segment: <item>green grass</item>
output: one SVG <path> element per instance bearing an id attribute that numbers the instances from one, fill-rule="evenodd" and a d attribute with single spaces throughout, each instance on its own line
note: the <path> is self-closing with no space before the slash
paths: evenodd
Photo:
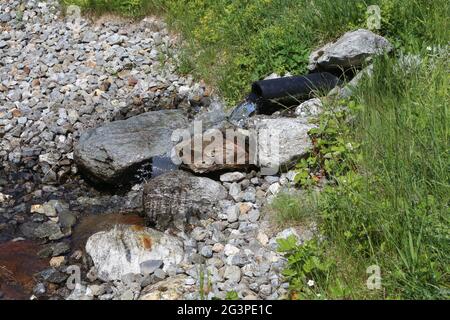
<path id="1" fill-rule="evenodd" d="M 353 106 L 349 112 L 354 121 L 340 123 L 341 130 L 336 132 L 349 132 L 343 136 L 338 134 L 325 136 L 331 146 L 336 140 L 361 146 L 345 157 L 334 158 L 334 167 L 344 166 L 345 171 L 330 171 L 329 178 L 334 184 L 325 188 L 318 198 L 315 193 L 308 199 L 302 199 L 302 203 L 310 203 L 316 199 L 315 209 L 321 213 L 318 217 L 324 242 L 314 247 L 319 260 L 348 261 L 334 266 L 326 280 L 319 281 L 322 295 L 332 298 L 373 298 L 374 292 L 380 298 L 424 299 L 449 298 L 450 270 L 450 242 L 449 213 L 450 189 L 449 132 L 450 116 L 448 108 L 450 100 L 449 92 L 448 55 L 448 50 L 441 57 L 425 51 L 421 55 L 422 62 L 413 69 L 398 65 L 398 59 L 394 57 L 385 57 L 376 61 L 373 77 L 365 80 L 352 101 L 346 104 Z M 289 205 L 299 200 L 286 198 L 284 194 L 273 208 L 283 220 L 289 217 L 296 217 L 301 221 L 310 211 L 311 206 Z M 354 282 L 355 278 L 364 279 L 366 268 L 375 264 L 381 267 L 383 290 L 377 292 L 366 290 L 364 281 Z M 292 290 L 302 297 L 312 298 L 303 274 L 295 272 Z M 333 112 L 324 113 L 322 121 L 334 120 Z M 291 252 L 291 256 L 301 253 L 305 256 L 305 248 L 299 247 Z M 339 280 L 341 290 L 336 289 L 336 280 Z M 309 169 L 313 173 L 319 169 L 313 166 Z"/>
<path id="2" fill-rule="evenodd" d="M 305 72 L 309 53 L 314 48 L 351 30 L 365 26 L 367 4 L 380 4 L 382 11 L 382 28 L 379 33 L 387 36 L 398 46 L 421 47 L 423 43 L 438 40 L 441 44 L 445 39 L 448 25 L 441 17 L 448 17 L 448 3 L 443 0 L 432 1 L 424 0 L 376 0 L 368 2 L 360 0 L 313 0 L 221 0 L 215 1 L 191 0 L 61 0 L 65 4 L 78 4 L 86 11 L 99 14 L 109 12 L 135 17 L 155 13 L 162 14 L 170 24 L 174 30 L 182 34 L 186 43 L 180 70 L 184 72 L 189 72 L 215 86 L 231 105 L 239 101 L 250 88 L 251 82 L 259 79 L 273 72 L 284 73 L 301 74 Z M 445 22 L 444 26 L 439 26 L 433 21 Z M 425 23 L 428 27 L 422 28 Z"/>
<path id="3" fill-rule="evenodd" d="M 305 190 L 304 198 L 280 195 L 272 205 L 280 224 L 293 224 L 316 218 L 320 226 L 320 237 L 303 246 L 288 241 L 281 246 L 289 261 L 285 274 L 290 281 L 292 298 L 413 299 L 448 299 L 450 287 L 449 171 L 449 70 L 448 55 L 450 6 L 446 0 L 378 0 L 370 1 L 353 0 L 233 0 L 208 1 L 196 0 L 105 0 L 101 1 L 63 0 L 66 4 L 77 2 L 87 11 L 96 14 L 108 12 L 134 17 L 155 13 L 163 15 L 173 29 L 182 35 L 185 43 L 180 71 L 189 72 L 215 86 L 231 105 L 241 99 L 248 90 L 251 82 L 273 72 L 298 74 L 305 72 L 309 53 L 318 46 L 347 32 L 365 26 L 367 4 L 379 4 L 382 10 L 382 25 L 378 33 L 388 38 L 396 48 L 394 55 L 376 60 L 372 78 L 365 79 L 351 100 L 331 103 L 321 118 L 318 129 L 311 133 L 316 139 L 316 145 L 310 157 L 298 163 L 299 182 Z M 368 290 L 366 286 L 366 268 L 375 264 L 381 267 L 382 290 Z M 331 182 L 320 194 L 308 197 L 308 191 L 319 174 L 325 174 Z M 398 58 L 405 53 L 417 54 L 423 61 L 413 69 L 398 65 Z M 425 48 L 441 46 L 445 53 L 441 56 Z M 343 104 L 349 108 L 337 112 L 335 106 Z M 315 286 L 307 286 L 307 280 L 315 280 Z"/>
<path id="4" fill-rule="evenodd" d="M 288 225 L 298 223 L 307 224 L 315 221 L 318 219 L 319 213 L 317 203 L 317 194 L 312 192 L 305 195 L 298 194 L 294 196 L 290 193 L 281 193 L 274 199 L 270 206 L 270 210 L 277 212 L 276 218 L 276 222 L 281 225 Z"/>
<path id="5" fill-rule="evenodd" d="M 115 14 L 123 16 L 130 18 L 139 18 L 154 12 L 155 8 L 151 1 L 137 0 L 61 0 L 62 6 L 76 5 L 80 7 L 86 15 L 87 14 L 97 16 L 104 14 Z"/>

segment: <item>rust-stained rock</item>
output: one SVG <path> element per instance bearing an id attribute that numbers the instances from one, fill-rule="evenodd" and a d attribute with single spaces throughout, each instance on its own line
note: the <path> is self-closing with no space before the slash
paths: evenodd
<path id="1" fill-rule="evenodd" d="M 206 173 L 225 170 L 246 170 L 252 163 L 248 152 L 249 144 L 249 136 L 244 132 L 230 129 L 223 132 L 217 129 L 214 129 L 201 134 L 194 135 L 191 139 L 183 141 L 176 145 L 172 153 L 172 159 L 176 162 L 181 162 L 181 166 L 190 170 L 196 173 Z"/>
<path id="2" fill-rule="evenodd" d="M 96 233 L 89 238 L 86 244 L 86 251 L 90 256 L 97 270 L 98 276 L 101 280 L 107 281 L 118 280 L 127 274 L 141 274 L 141 264 L 150 260 L 161 260 L 164 264 L 163 270 L 169 266 L 179 264 L 183 259 L 184 254 L 183 247 L 183 243 L 177 238 L 155 230 L 138 226 L 122 225 L 118 225 L 108 231 L 104 231 Z"/>

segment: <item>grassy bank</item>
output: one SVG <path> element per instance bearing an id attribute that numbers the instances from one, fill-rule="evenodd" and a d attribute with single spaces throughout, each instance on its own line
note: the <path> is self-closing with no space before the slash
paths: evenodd
<path id="1" fill-rule="evenodd" d="M 186 45 L 180 71 L 190 72 L 216 86 L 231 104 L 238 101 L 248 89 L 251 82 L 273 72 L 304 73 L 310 51 L 347 31 L 365 26 L 367 4 L 378 4 L 382 11 L 382 25 L 378 33 L 387 37 L 396 47 L 395 55 L 375 60 L 373 77 L 365 79 L 351 100 L 330 103 L 321 118 L 319 129 L 310 133 L 316 137 L 316 148 L 309 158 L 298 164 L 299 184 L 306 190 L 305 199 L 279 196 L 272 208 L 279 217 L 280 223 L 293 224 L 316 220 L 320 227 L 320 237 L 303 246 L 298 246 L 289 239 L 281 244 L 290 260 L 285 275 L 290 279 L 292 298 L 360 298 L 419 299 L 448 298 L 450 288 L 449 169 L 449 80 L 448 45 L 450 40 L 448 20 L 450 9 L 447 1 L 405 0 L 351 1 L 305 0 L 190 1 L 174 0 L 80 1 L 62 0 L 67 3 L 76 2 L 92 12 L 111 12 L 134 16 L 157 12 L 165 16 L 172 27 L 183 35 Z M 367 290 L 368 266 L 380 266 L 382 285 L 381 290 Z M 319 194 L 313 193 L 314 175 L 326 174 L 331 183 Z M 403 65 L 398 62 L 406 54 L 416 55 Z M 348 109 L 336 111 L 336 105 L 346 105 Z"/>
<path id="2" fill-rule="evenodd" d="M 320 296 L 331 298 L 394 298 L 415 299 L 448 298 L 450 278 L 449 273 L 450 242 L 449 215 L 450 188 L 449 159 L 449 80 L 447 55 L 437 56 L 430 52 L 423 52 L 420 64 L 408 67 L 399 64 L 396 58 L 384 58 L 376 62 L 373 77 L 366 80 L 355 97 L 345 104 L 352 106 L 343 117 L 341 112 L 329 111 L 322 116 L 320 129 L 317 133 L 319 153 L 311 155 L 308 166 L 299 165 L 300 177 L 304 171 L 313 175 L 326 172 L 331 182 L 319 195 L 311 190 L 305 200 L 285 195 L 279 196 L 272 209 L 284 220 L 302 222 L 313 217 L 319 224 L 322 241 L 314 244 L 313 248 L 286 244 L 285 250 L 292 261 L 286 273 L 291 279 L 293 292 L 300 296 L 310 298 Z M 367 268 L 373 265 L 380 266 L 383 290 L 367 290 Z M 309 177 L 299 180 L 306 190 L 315 181 Z M 314 279 L 316 284 L 313 289 L 307 286 L 308 279 Z"/>
<path id="3" fill-rule="evenodd" d="M 245 92 L 249 90 L 250 83 L 273 72 L 299 74 L 305 72 L 309 53 L 313 48 L 350 30 L 366 26 L 366 13 L 368 4 L 379 4 L 382 11 L 382 23 L 380 33 L 389 37 L 397 46 L 420 47 L 426 42 L 434 42 L 437 37 L 441 41 L 445 38 L 448 24 L 441 26 L 433 21 L 445 22 L 442 17 L 448 17 L 448 4 L 443 0 L 432 1 L 420 0 L 376 0 L 368 2 L 359 0 L 350 1 L 344 0 L 333 1 L 323 0 L 225 0 L 215 1 L 193 0 L 188 1 L 178 0 L 61 0 L 65 4 L 78 4 L 86 11 L 93 13 L 112 12 L 134 17 L 155 13 L 162 14 L 174 29 L 183 35 L 186 45 L 181 71 L 192 73 L 218 88 L 223 96 L 232 104 L 240 100 Z M 423 24 L 427 24 L 428 28 L 423 28 Z"/>

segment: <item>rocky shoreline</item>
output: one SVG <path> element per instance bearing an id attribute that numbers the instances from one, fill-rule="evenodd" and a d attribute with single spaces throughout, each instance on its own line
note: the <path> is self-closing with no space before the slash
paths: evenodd
<path id="1" fill-rule="evenodd" d="M 139 22 L 119 21 L 94 22 L 81 18 L 74 22 L 63 18 L 57 0 L 43 2 L 31 0 L 22 5 L 20 1 L 0 2 L 0 234 L 0 277 L 0 298 L 129 300 L 225 298 L 229 292 L 236 292 L 240 299 L 281 299 L 287 294 L 289 285 L 280 274 L 286 261 L 277 250 L 277 240 L 294 234 L 300 243 L 313 235 L 316 226 L 278 230 L 264 208 L 276 194 L 285 190 L 296 192 L 294 185 L 295 172 L 287 170 L 281 174 L 263 175 L 258 168 L 277 164 L 289 169 L 296 160 L 306 154 L 312 145 L 307 132 L 314 127 L 307 118 L 317 116 L 322 107 L 319 98 L 303 103 L 294 111 L 297 117 L 278 115 L 253 117 L 246 122 L 245 130 L 262 131 L 279 135 L 281 146 L 276 156 L 267 147 L 269 140 L 260 139 L 257 145 L 259 160 L 254 166 L 166 165 L 165 161 L 178 141 L 172 141 L 171 133 L 177 129 L 190 129 L 194 120 L 202 120 L 206 129 L 229 127 L 224 106 L 205 84 L 177 74 L 178 39 L 169 33 L 165 23 L 155 18 L 146 18 Z M 344 36 L 342 41 L 359 42 L 370 49 L 349 58 L 336 57 L 336 50 L 343 50 L 341 41 L 311 55 L 311 68 L 335 67 L 337 62 L 360 66 L 362 60 L 376 53 L 379 43 L 385 49 L 390 45 L 384 40 L 360 30 Z M 21 268 L 10 254 L 12 250 L 26 252 L 30 268 Z"/>

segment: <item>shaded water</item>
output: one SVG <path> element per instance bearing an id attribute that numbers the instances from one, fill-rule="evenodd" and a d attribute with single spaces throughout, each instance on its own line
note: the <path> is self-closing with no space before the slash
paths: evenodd
<path id="1" fill-rule="evenodd" d="M 109 230 L 118 224 L 145 226 L 144 218 L 138 215 L 134 214 L 128 214 L 112 213 L 114 214 L 109 214 L 91 215 L 81 218 L 79 223 L 75 226 L 72 235 L 72 249 L 75 250 L 80 249 L 84 249 L 87 239 L 92 235 L 98 232 L 103 231 Z"/>
<path id="2" fill-rule="evenodd" d="M 135 178 L 132 182 L 140 183 L 168 172 L 178 169 L 178 165 L 174 164 L 171 158 L 167 156 L 155 156 L 149 161 L 139 167 L 136 171 Z"/>
<path id="3" fill-rule="evenodd" d="M 36 283 L 33 275 L 49 266 L 49 259 L 42 259 L 36 254 L 41 250 L 41 246 L 31 241 L 20 241 L 14 242 L 10 241 L 5 243 L 0 244 L 0 290 L 3 296 L 0 298 L 6 300 L 29 299 L 32 294 L 32 291 Z"/>

